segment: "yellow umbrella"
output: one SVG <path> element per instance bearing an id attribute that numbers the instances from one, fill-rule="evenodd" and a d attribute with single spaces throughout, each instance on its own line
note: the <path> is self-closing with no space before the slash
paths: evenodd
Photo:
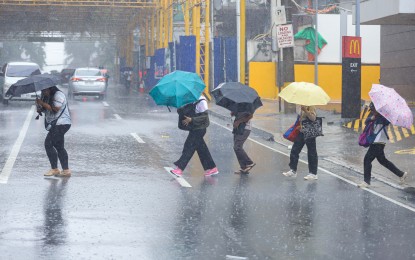
<path id="1" fill-rule="evenodd" d="M 320 87 L 312 83 L 304 82 L 293 82 L 283 89 L 279 95 L 282 98 L 288 102 L 300 105 L 309 106 L 322 105 L 326 105 L 330 100 L 330 98 L 324 90 Z"/>

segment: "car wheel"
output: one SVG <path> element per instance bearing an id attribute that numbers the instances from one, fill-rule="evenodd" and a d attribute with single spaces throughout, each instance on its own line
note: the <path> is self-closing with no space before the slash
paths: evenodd
<path id="1" fill-rule="evenodd" d="M 3 99 L 3 103 L 4 105 L 8 105 L 9 100 L 4 98 Z"/>
<path id="2" fill-rule="evenodd" d="M 105 96 L 105 94 L 101 94 L 100 96 L 99 94 L 99 100 L 104 100 Z"/>

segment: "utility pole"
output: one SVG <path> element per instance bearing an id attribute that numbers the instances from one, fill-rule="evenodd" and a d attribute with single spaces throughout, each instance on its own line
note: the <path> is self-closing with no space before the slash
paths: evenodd
<path id="1" fill-rule="evenodd" d="M 315 0 L 315 47 L 314 64 L 315 68 L 314 77 L 314 84 L 317 85 L 318 85 L 318 52 L 319 48 L 318 30 L 318 11 L 319 1 L 317 0 Z"/>
<path id="2" fill-rule="evenodd" d="M 360 0 L 356 0 L 356 19 L 355 23 L 356 22 L 355 26 L 356 28 L 356 36 L 359 37 L 360 37 Z"/>

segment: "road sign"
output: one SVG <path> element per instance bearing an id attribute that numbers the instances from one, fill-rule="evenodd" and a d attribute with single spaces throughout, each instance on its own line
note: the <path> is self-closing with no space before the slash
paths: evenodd
<path id="1" fill-rule="evenodd" d="M 281 48 L 294 47 L 294 40 L 293 29 L 292 24 L 286 24 L 288 25 L 283 25 L 277 26 L 277 37 L 278 47 Z"/>
<path id="2" fill-rule="evenodd" d="M 280 25 L 285 24 L 287 23 L 286 19 L 286 15 L 285 6 L 277 6 L 275 10 L 274 17 L 275 15 L 274 19 L 275 25 Z"/>

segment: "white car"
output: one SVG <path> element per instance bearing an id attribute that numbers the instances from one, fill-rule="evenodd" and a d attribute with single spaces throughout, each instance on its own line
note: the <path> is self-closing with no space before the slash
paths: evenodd
<path id="1" fill-rule="evenodd" d="M 4 65 L 0 74 L 2 82 L 2 85 L 0 89 L 3 100 L 3 104 L 7 105 L 10 100 L 30 100 L 35 100 L 36 94 L 40 97 L 41 92 L 33 93 L 23 94 L 19 96 L 14 96 L 10 99 L 12 97 L 6 95 L 6 93 L 10 87 L 12 85 L 18 81 L 27 77 L 33 75 L 41 74 L 40 68 L 38 64 L 30 62 L 9 62 Z"/>
<path id="2" fill-rule="evenodd" d="M 99 68 L 77 68 L 69 81 L 68 95 L 71 100 L 76 96 L 98 96 L 101 100 L 105 97 L 107 89 L 106 86 L 106 79 Z"/>

